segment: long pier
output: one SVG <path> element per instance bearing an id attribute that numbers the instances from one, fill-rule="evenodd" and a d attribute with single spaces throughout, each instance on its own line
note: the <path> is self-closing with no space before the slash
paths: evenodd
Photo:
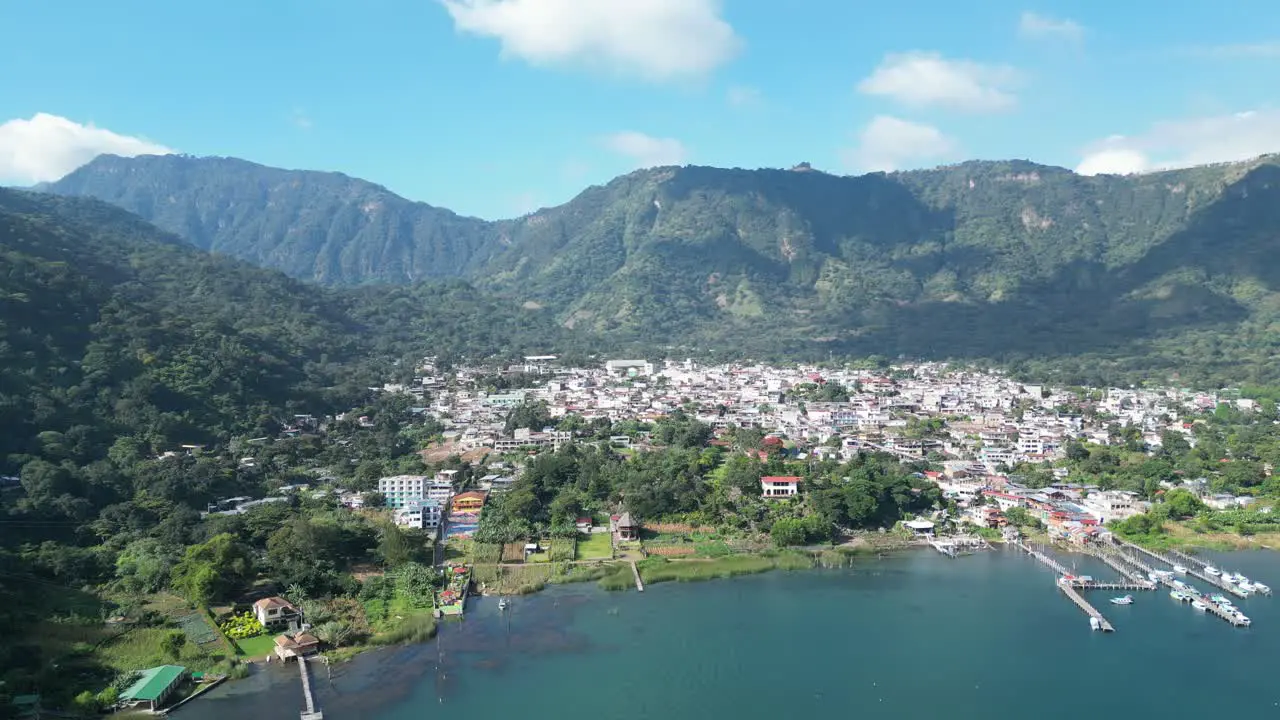
<path id="1" fill-rule="evenodd" d="M 1232 584 L 1224 581 L 1219 577 L 1214 577 L 1203 572 L 1204 565 L 1197 562 L 1190 566 L 1185 566 L 1189 575 L 1238 597 L 1246 597 L 1248 595 Z M 1182 565 L 1181 561 L 1170 556 L 1164 555 L 1129 542 L 1120 540 L 1121 547 L 1131 548 L 1171 566 Z"/>
<path id="2" fill-rule="evenodd" d="M 638 592 L 643 592 L 644 588 L 641 577 L 636 564 L 634 561 L 630 561 L 630 566 L 632 570 L 637 590 Z"/>
<path id="3" fill-rule="evenodd" d="M 1035 558 L 1061 575 L 1067 575 L 1071 574 L 1063 565 L 1054 559 L 1032 548 L 1019 540 L 1016 546 Z"/>
<path id="4" fill-rule="evenodd" d="M 1105 632 L 1114 632 L 1114 628 L 1108 620 L 1082 596 L 1072 584 L 1068 582 L 1059 581 L 1057 584 L 1059 588 L 1066 595 L 1089 616 L 1098 620 L 1101 630 Z"/>
<path id="5" fill-rule="evenodd" d="M 300 713 L 300 720 L 323 720 L 323 715 L 321 711 L 316 708 L 313 697 L 310 682 L 307 661 L 305 657 L 299 656 L 297 658 L 306 705 L 306 710 Z"/>

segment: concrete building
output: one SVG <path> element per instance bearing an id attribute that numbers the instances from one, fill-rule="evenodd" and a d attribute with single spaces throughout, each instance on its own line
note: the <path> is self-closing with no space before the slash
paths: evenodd
<path id="1" fill-rule="evenodd" d="M 404 508 L 409 501 L 425 499 L 429 480 L 426 476 L 414 475 L 398 475 L 379 479 L 378 490 L 385 496 L 387 508 Z"/>

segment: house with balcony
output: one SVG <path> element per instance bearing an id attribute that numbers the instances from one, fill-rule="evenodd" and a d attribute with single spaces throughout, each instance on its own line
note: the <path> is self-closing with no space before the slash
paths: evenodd
<path id="1" fill-rule="evenodd" d="M 797 476 L 765 476 L 761 478 L 762 497 L 767 499 L 788 498 L 798 495 L 801 478 Z"/>

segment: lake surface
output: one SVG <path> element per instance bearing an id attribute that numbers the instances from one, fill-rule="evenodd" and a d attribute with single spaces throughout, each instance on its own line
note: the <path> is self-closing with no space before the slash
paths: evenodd
<path id="1" fill-rule="evenodd" d="M 1274 682 L 1274 662 L 1280 655 L 1280 596 L 1236 601 L 1254 623 L 1245 630 L 1171 600 L 1166 590 L 1136 592 L 1133 606 L 1112 606 L 1103 591 L 1087 595 L 1118 629 L 1114 634 L 1091 633 L 1086 616 L 1055 589 L 1053 573 L 1011 550 L 998 550 L 950 560 L 928 550 L 860 562 L 854 568 L 760 575 L 721 581 L 651 585 L 644 592 L 606 593 L 592 585 L 564 586 L 514 600 L 504 614 L 490 598 L 471 601 L 465 621 L 444 624 L 438 643 L 375 652 L 331 669 L 314 664 L 313 682 L 326 720 L 411 720 L 446 712 L 465 718 L 549 719 L 577 715 L 595 719 L 738 720 L 828 716 L 869 718 L 1077 718 L 1083 713 L 1103 717 L 1280 716 L 1280 685 Z M 174 714 L 180 720 L 296 720 L 303 701 L 296 668 L 275 666 L 217 690 Z M 1260 551 L 1215 555 L 1223 569 L 1236 570 L 1280 589 L 1280 553 Z M 1073 559 L 1080 572 L 1111 579 L 1111 570 L 1087 559 Z"/>

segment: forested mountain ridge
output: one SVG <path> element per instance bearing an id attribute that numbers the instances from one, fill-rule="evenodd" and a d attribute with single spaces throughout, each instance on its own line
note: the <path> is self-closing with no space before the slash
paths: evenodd
<path id="1" fill-rule="evenodd" d="M 610 341 L 791 358 L 837 354 L 986 359 L 1013 364 L 1051 359 L 1054 366 L 1023 365 L 1037 371 L 1068 369 L 1073 380 L 1102 382 L 1118 372 L 1181 373 L 1184 379 L 1266 379 L 1276 338 L 1270 329 L 1280 303 L 1271 277 L 1280 222 L 1277 156 L 1250 161 L 1133 176 L 1080 176 L 1068 170 L 1021 161 L 976 161 L 930 170 L 845 177 L 810 171 L 669 167 L 638 171 L 586 190 L 566 204 L 495 224 L 460 220 L 453 239 L 467 251 L 451 267 L 485 291 L 547 311 L 568 327 L 606 333 Z M 95 192 L 182 234 L 172 211 L 157 213 L 148 205 L 163 197 L 179 208 L 200 208 L 197 179 L 176 189 L 148 170 L 154 159 L 96 161 L 50 188 L 58 192 Z M 358 263 L 327 274 L 298 272 L 287 270 L 306 279 L 337 282 L 405 279 L 399 266 L 362 268 Z M 193 178 L 221 173 L 223 160 L 175 158 Z M 372 234 L 347 235 L 347 256 L 368 258 Z M 260 219 L 237 227 L 293 222 L 265 206 Z M 274 235 L 261 235 L 247 258 L 270 256 Z M 450 251 L 427 240 L 427 255 Z"/>
<path id="2" fill-rule="evenodd" d="M 124 157 L 103 155 L 57 182 L 38 188 L 59 194 L 96 197 L 133 212 L 164 229 L 180 235 L 198 247 L 282 271 L 297 278 L 337 285 L 381 281 L 402 283 L 434 278 L 465 276 L 485 261 L 496 241 L 490 223 L 405 199 L 380 186 L 337 173 L 283 170 L 232 158 L 196 158 L 179 155 Z"/>
<path id="3" fill-rule="evenodd" d="M 32 461 L 88 463 L 102 460 L 122 436 L 130 452 L 152 452 L 185 443 L 217 442 L 236 432 L 265 432 L 286 413 L 343 411 L 389 377 L 390 363 L 416 353 L 451 354 L 565 350 L 567 334 L 550 317 L 487 298 L 457 279 L 436 285 L 336 290 L 314 286 L 226 257 L 207 254 L 117 208 L 96 200 L 0 190 L 0 367 L 0 427 L 0 473 L 15 473 Z"/>

